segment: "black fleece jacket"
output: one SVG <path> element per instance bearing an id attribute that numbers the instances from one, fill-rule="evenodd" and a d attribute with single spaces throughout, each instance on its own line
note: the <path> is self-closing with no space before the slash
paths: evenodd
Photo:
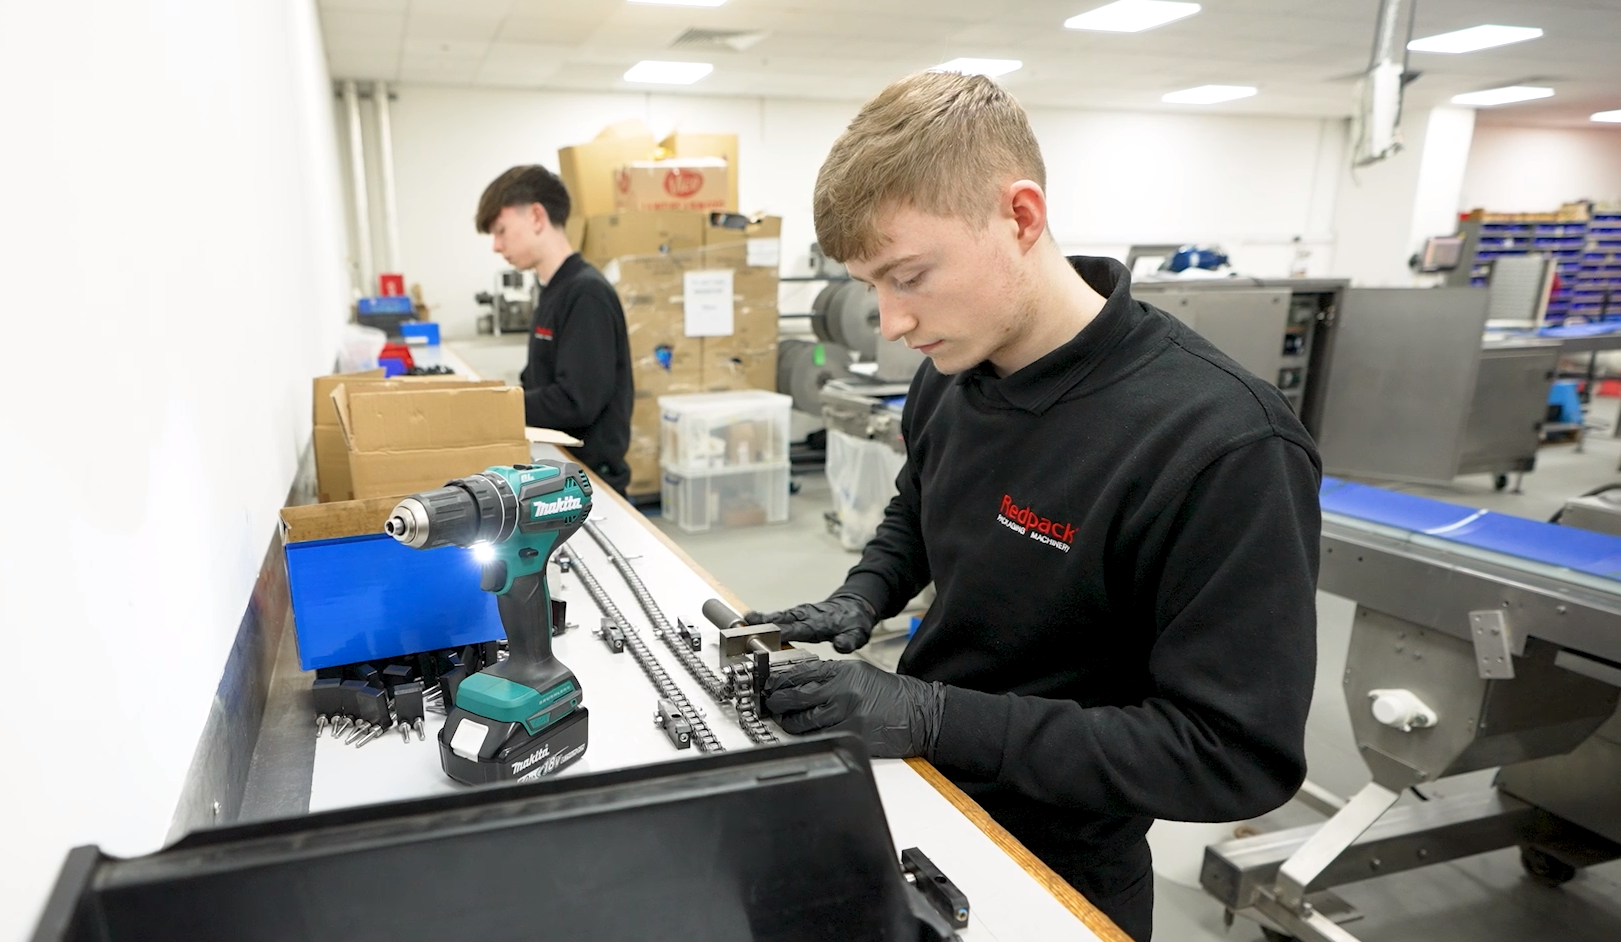
<path id="1" fill-rule="evenodd" d="M 562 263 L 543 290 L 533 317 L 527 365 L 520 378 L 524 391 L 526 424 L 560 430 L 581 439 L 585 445 L 572 450 L 577 459 L 622 493 L 631 476 L 624 458 L 629 445 L 633 389 L 626 320 L 616 292 L 597 269 L 575 253 Z"/>
<path id="2" fill-rule="evenodd" d="M 932 580 L 938 595 L 900 661 L 900 672 L 947 684 L 942 722 L 932 760 L 1026 845 L 1084 892 L 1109 896 L 1148 871 L 1145 831 L 1153 818 L 1219 822 L 1253 817 L 1287 801 L 1304 777 L 1303 733 L 1314 679 L 1320 464 L 1313 443 L 1274 387 L 1254 377 L 1168 313 L 1131 299 L 1128 271 L 1112 259 L 1074 258 L 1071 264 L 1107 301 L 1100 314 L 1068 344 L 1001 380 L 987 363 L 950 378 L 926 363 L 914 379 L 902 419 L 908 457 L 883 523 L 844 584 L 887 618 Z"/>

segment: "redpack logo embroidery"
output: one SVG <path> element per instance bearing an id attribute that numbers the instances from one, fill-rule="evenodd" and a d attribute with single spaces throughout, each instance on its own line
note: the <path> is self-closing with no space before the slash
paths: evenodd
<path id="1" fill-rule="evenodd" d="M 1019 507 L 1010 496 L 1005 494 L 1002 498 L 997 519 L 1000 524 L 1031 539 L 1054 547 L 1064 552 L 1070 551 L 1075 531 L 1074 525 L 1059 522 L 1043 517 L 1028 506 Z"/>
<path id="2" fill-rule="evenodd" d="M 534 330 L 534 336 L 541 339 L 549 340 L 553 340 L 553 332 L 550 328 L 536 327 Z"/>

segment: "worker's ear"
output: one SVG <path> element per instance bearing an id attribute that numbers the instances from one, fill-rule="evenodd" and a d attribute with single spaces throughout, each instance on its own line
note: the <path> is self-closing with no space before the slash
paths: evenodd
<path id="1" fill-rule="evenodd" d="M 550 225 L 548 215 L 543 205 L 537 202 L 529 204 L 528 210 L 533 232 L 538 235 L 543 232 Z"/>
<path id="2" fill-rule="evenodd" d="M 1031 180 L 1019 180 L 1009 184 L 1005 192 L 1003 206 L 1015 228 L 1016 236 L 1022 250 L 1029 251 L 1047 230 L 1047 206 L 1044 192 L 1040 185 Z"/>

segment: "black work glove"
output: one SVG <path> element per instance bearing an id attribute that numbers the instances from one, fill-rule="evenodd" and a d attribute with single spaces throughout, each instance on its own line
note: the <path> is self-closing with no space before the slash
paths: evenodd
<path id="1" fill-rule="evenodd" d="M 847 654 L 866 644 L 877 621 L 876 613 L 871 604 L 861 597 L 846 594 L 833 596 L 825 601 L 799 605 L 783 611 L 762 613 L 751 611 L 743 616 L 744 623 L 750 625 L 775 624 L 781 629 L 782 640 L 788 642 L 814 642 L 831 641 L 836 651 Z"/>
<path id="2" fill-rule="evenodd" d="M 765 706 L 787 733 L 799 734 L 817 731 L 851 732 L 863 738 L 872 757 L 880 758 L 930 757 L 938 737 L 945 697 L 944 686 L 904 675 L 893 674 L 860 660 L 823 660 L 792 667 L 767 679 Z"/>

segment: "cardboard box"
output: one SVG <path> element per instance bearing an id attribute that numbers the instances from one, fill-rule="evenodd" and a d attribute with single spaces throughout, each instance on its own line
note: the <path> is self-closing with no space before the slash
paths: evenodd
<path id="1" fill-rule="evenodd" d="M 313 381 L 313 440 L 316 467 L 318 499 L 322 502 L 351 500 L 355 497 L 350 472 L 348 451 L 331 394 L 339 385 L 347 385 L 352 392 L 361 388 L 382 390 L 411 388 L 415 386 L 432 385 L 436 388 L 504 385 L 499 381 L 473 381 L 455 376 L 398 377 L 386 380 L 382 369 L 372 371 L 316 377 Z"/>
<path id="2" fill-rule="evenodd" d="M 642 121 L 628 121 L 609 126 L 591 142 L 558 149 L 560 175 L 571 197 L 571 214 L 583 219 L 615 211 L 615 176 L 619 168 L 633 161 L 653 159 L 657 146 L 654 137 Z"/>
<path id="3" fill-rule="evenodd" d="M 382 369 L 363 372 L 316 377 L 313 382 L 313 425 L 312 440 L 316 470 L 318 501 L 350 500 L 353 495 L 348 463 L 348 453 L 338 423 L 337 415 L 330 398 L 331 391 L 340 383 L 368 380 L 380 380 L 385 376 Z"/>
<path id="4" fill-rule="evenodd" d="M 631 479 L 627 487 L 627 494 L 639 496 L 658 493 L 661 485 L 659 458 L 661 427 L 661 416 L 656 393 L 645 392 L 639 387 L 633 401 L 630 444 L 625 459 L 631 471 Z"/>
<path id="5" fill-rule="evenodd" d="M 300 664 L 305 671 L 436 649 L 480 643 L 504 637 L 494 594 L 480 590 L 480 565 L 468 548 L 446 547 L 424 552 L 406 547 L 382 532 L 383 524 L 399 498 L 389 497 L 283 508 L 281 512 L 282 535 Z"/>
<path id="6" fill-rule="evenodd" d="M 402 389 L 349 388 L 340 384 L 331 395 L 347 447 L 353 490 L 357 498 L 401 495 L 441 486 L 445 481 L 477 472 L 494 465 L 527 463 L 531 450 L 524 431 L 523 392 L 518 387 L 490 386 L 435 389 L 426 384 Z"/>
<path id="7" fill-rule="evenodd" d="M 738 187 L 738 139 L 736 134 L 701 134 L 676 132 L 671 134 L 659 143 L 659 155 L 664 158 L 686 158 L 709 157 L 724 159 L 729 169 L 726 204 L 723 208 L 728 212 L 739 212 Z"/>
<path id="8" fill-rule="evenodd" d="M 615 211 L 641 210 L 646 211 L 672 210 L 725 211 L 727 203 L 729 169 L 724 160 L 716 158 L 689 158 L 663 161 L 631 161 L 621 167 L 616 175 Z"/>
<path id="9" fill-rule="evenodd" d="M 667 254 L 700 248 L 704 243 L 705 214 L 689 211 L 630 211 L 596 216 L 590 220 L 584 235 L 584 248 L 580 250 L 584 259 L 599 268 L 605 268 L 610 261 L 623 257 Z"/>
<path id="10" fill-rule="evenodd" d="M 765 216 L 747 222 L 743 228 L 736 228 L 731 225 L 715 225 L 713 217 L 706 217 L 704 241 L 706 249 L 706 264 L 718 267 L 768 269 L 774 273 L 781 267 L 781 217 Z M 726 221 L 735 222 L 745 218 L 732 215 Z"/>

